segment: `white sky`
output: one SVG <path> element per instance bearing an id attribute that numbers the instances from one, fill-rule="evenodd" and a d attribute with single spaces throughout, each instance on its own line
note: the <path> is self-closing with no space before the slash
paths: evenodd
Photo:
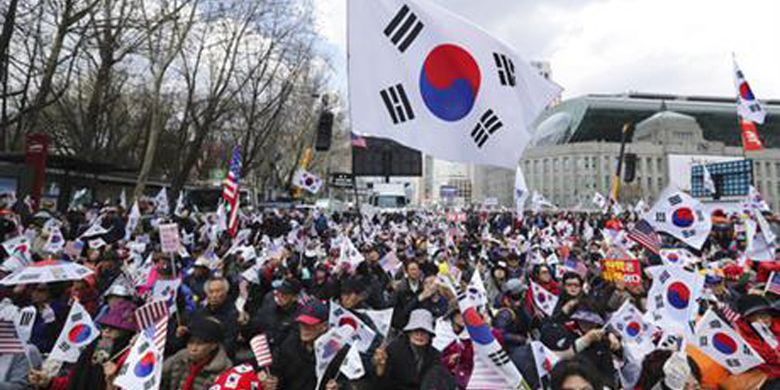
<path id="1" fill-rule="evenodd" d="M 731 52 L 736 52 L 738 62 L 757 97 L 761 99 L 780 98 L 780 24 L 776 21 L 780 13 L 780 0 L 748 0 L 736 1 L 714 0 L 432 0 L 465 17 L 513 46 L 528 60 L 545 60 L 551 63 L 554 81 L 564 87 L 564 98 L 593 93 L 618 93 L 633 91 L 695 95 L 734 96 Z M 318 13 L 318 29 L 327 40 L 323 51 L 332 56 L 335 89 L 346 92 L 346 0 L 315 0 Z"/>

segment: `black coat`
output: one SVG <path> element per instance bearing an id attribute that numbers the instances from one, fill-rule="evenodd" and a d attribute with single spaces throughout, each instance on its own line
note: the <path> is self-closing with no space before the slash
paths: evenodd
<path id="1" fill-rule="evenodd" d="M 273 375 L 279 378 L 279 384 L 278 388 L 288 390 L 310 390 L 315 389 L 317 382 L 315 367 L 316 362 L 313 350 L 309 351 L 300 341 L 300 337 L 297 331 L 292 331 L 285 339 L 278 348 L 274 349 L 271 371 Z"/>
<path id="2" fill-rule="evenodd" d="M 262 333 L 266 334 L 270 348 L 273 348 L 285 341 L 287 337 L 296 326 L 296 320 L 300 306 L 297 302 L 292 304 L 290 308 L 286 309 L 279 308 L 274 299 L 272 292 L 266 295 L 260 308 L 254 315 L 245 335 L 245 339 L 249 340 L 255 335 Z"/>
<path id="3" fill-rule="evenodd" d="M 223 335 L 222 344 L 228 354 L 229 357 L 233 358 L 235 354 L 239 328 L 238 321 L 238 312 L 232 301 L 226 300 L 220 307 L 213 309 L 208 306 L 198 308 L 192 316 L 198 315 L 211 316 L 219 320 L 222 325 Z"/>
<path id="4" fill-rule="evenodd" d="M 385 373 L 379 380 L 378 387 L 382 389 L 405 390 L 416 390 L 420 389 L 423 382 L 427 380 L 430 375 L 439 375 L 442 367 L 440 352 L 434 348 L 430 344 L 422 351 L 422 368 L 419 372 L 415 363 L 415 357 L 410 343 L 408 337 L 402 336 L 391 343 L 387 348 L 387 360 Z"/>

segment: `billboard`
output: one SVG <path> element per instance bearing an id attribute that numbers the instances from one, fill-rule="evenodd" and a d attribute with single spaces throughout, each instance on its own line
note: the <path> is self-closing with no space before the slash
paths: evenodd
<path id="1" fill-rule="evenodd" d="M 391 140 L 381 138 L 365 137 L 367 148 L 352 147 L 352 167 L 354 176 L 412 176 L 417 177 L 422 176 L 422 155 L 419 151 L 404 146 Z"/>
<path id="2" fill-rule="evenodd" d="M 681 190 L 689 192 L 692 190 L 691 178 L 693 166 L 705 164 L 710 164 L 724 162 L 730 162 L 744 159 L 743 157 L 731 156 L 705 155 L 667 155 L 669 172 L 668 170 L 669 184 L 675 186 Z"/>

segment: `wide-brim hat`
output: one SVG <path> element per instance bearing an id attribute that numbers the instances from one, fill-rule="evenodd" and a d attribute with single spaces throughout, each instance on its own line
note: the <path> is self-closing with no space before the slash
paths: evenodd
<path id="1" fill-rule="evenodd" d="M 747 294 L 739 298 L 736 304 L 738 311 L 745 317 L 764 313 L 774 315 L 778 313 L 778 310 L 771 304 L 769 300 L 762 296 L 751 294 Z"/>
<path id="2" fill-rule="evenodd" d="M 433 325 L 433 316 L 429 310 L 423 309 L 416 309 L 411 312 L 409 320 L 403 331 L 406 332 L 417 330 L 423 330 L 434 336 L 435 332 Z"/>
<path id="3" fill-rule="evenodd" d="M 100 318 L 97 322 L 102 325 L 132 332 L 137 331 L 137 326 L 134 314 L 136 309 L 136 305 L 129 301 L 120 301 L 114 307 L 110 308 L 108 312 Z"/>

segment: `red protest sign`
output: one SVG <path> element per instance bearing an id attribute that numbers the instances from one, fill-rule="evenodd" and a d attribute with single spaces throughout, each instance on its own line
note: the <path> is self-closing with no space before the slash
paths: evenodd
<path id="1" fill-rule="evenodd" d="M 637 285 L 641 284 L 641 271 L 639 261 L 635 259 L 623 259 L 607 258 L 602 261 L 602 277 L 605 281 L 612 282 L 622 281 L 626 285 Z"/>

